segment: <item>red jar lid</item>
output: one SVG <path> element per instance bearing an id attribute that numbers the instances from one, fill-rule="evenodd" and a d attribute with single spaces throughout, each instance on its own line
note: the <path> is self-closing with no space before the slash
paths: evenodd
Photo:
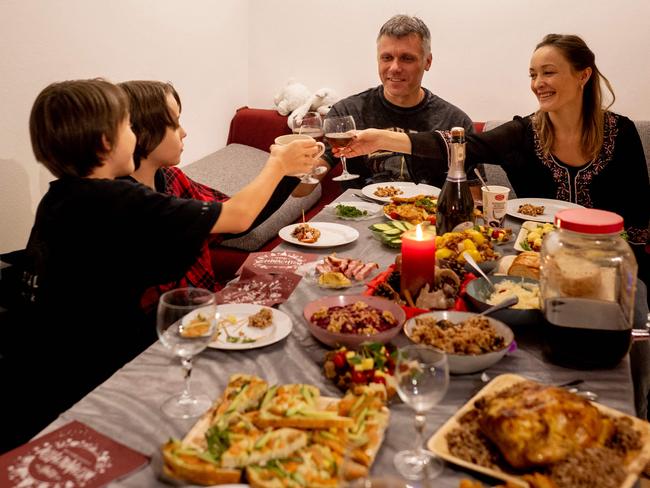
<path id="1" fill-rule="evenodd" d="M 572 209 L 568 209 L 557 212 L 555 216 L 555 225 L 559 228 L 582 233 L 595 234 L 606 234 L 620 232 L 623 230 L 623 218 L 618 214 L 611 212 L 602 210 L 586 208 L 576 208 Z"/>

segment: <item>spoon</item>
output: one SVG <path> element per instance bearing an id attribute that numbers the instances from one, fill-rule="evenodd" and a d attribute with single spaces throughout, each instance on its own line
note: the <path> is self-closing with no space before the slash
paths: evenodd
<path id="1" fill-rule="evenodd" d="M 479 313 L 478 315 L 488 315 L 494 312 L 511 306 L 517 304 L 519 300 L 517 296 L 512 296 L 497 304 L 492 306 L 485 310 Z"/>
<path id="2" fill-rule="evenodd" d="M 481 182 L 483 186 L 484 187 L 489 191 L 490 191 L 489 187 L 483 178 L 478 168 L 476 167 L 475 166 L 474 171 L 475 173 Z"/>
<path id="3" fill-rule="evenodd" d="M 468 264 L 469 264 L 488 282 L 492 289 L 492 290 L 496 289 L 494 284 L 478 265 L 476 262 L 469 253 L 465 252 L 463 252 L 463 256 Z"/>

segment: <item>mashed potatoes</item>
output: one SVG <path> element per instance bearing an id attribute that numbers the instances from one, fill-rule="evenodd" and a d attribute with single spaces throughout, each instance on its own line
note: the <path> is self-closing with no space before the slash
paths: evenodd
<path id="1" fill-rule="evenodd" d="M 517 304 L 512 306 L 513 309 L 540 309 L 540 294 L 539 285 L 522 282 L 517 283 L 509 280 L 505 280 L 495 284 L 495 290 L 491 295 L 487 301 L 488 304 L 495 305 L 513 296 L 517 296 L 519 300 Z"/>

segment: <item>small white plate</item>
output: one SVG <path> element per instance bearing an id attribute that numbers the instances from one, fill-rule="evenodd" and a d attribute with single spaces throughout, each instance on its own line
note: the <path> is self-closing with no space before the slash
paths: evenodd
<path id="1" fill-rule="evenodd" d="M 380 197 L 374 194 L 379 187 L 393 186 L 392 187 L 402 190 L 401 194 L 395 196 L 402 198 L 408 198 L 420 195 L 433 196 L 437 197 L 440 193 L 442 189 L 426 184 L 416 184 L 412 182 L 388 182 L 371 184 L 362 188 L 362 194 L 367 197 L 384 202 L 391 202 L 391 197 Z"/>
<path id="2" fill-rule="evenodd" d="M 372 219 L 382 212 L 382 207 L 381 205 L 368 202 L 360 202 L 357 201 L 353 202 L 334 202 L 325 206 L 332 212 L 332 214 L 339 219 L 346 220 L 359 221 Z M 356 217 L 347 217 L 336 215 L 336 209 L 337 205 L 351 206 L 363 211 L 367 211 L 367 215 Z"/>
<path id="3" fill-rule="evenodd" d="M 549 222 L 553 223 L 555 215 L 558 211 L 570 208 L 583 208 L 583 206 L 569 202 L 560 200 L 537 198 L 522 198 L 518 199 L 508 200 L 506 210 L 506 214 L 525 220 L 540 222 Z M 520 213 L 518 211 L 519 205 L 530 204 L 536 206 L 545 206 L 544 214 L 537 216 L 532 216 Z"/>
<path id="4" fill-rule="evenodd" d="M 340 224 L 324 222 L 307 222 L 310 226 L 319 230 L 321 234 L 316 242 L 312 243 L 304 243 L 292 236 L 293 231 L 299 224 L 294 224 L 286 226 L 279 231 L 279 237 L 285 241 L 294 244 L 305 247 L 322 248 L 338 246 L 353 242 L 358 239 L 359 235 L 357 230 L 349 226 Z"/>
<path id="5" fill-rule="evenodd" d="M 244 350 L 264 347 L 275 343 L 283 339 L 291 332 L 293 325 L 290 317 L 284 312 L 268 307 L 252 304 L 225 304 L 217 306 L 217 311 L 220 315 L 217 335 L 215 340 L 209 344 L 209 348 L 228 350 Z M 272 324 L 264 329 L 248 326 L 248 317 L 260 311 L 263 308 L 269 308 L 272 313 Z M 228 342 L 228 334 L 236 338 L 246 338 L 253 339 L 253 342 Z M 230 316 L 234 317 L 238 322 L 234 325 L 225 319 Z M 223 330 L 224 326 L 229 334 Z"/>
<path id="6" fill-rule="evenodd" d="M 322 288 L 329 289 L 343 289 L 361 286 L 365 286 L 367 282 L 371 280 L 379 273 L 380 269 L 376 268 L 371 271 L 365 279 L 359 281 L 352 278 L 347 278 L 351 281 L 349 285 L 342 285 L 336 286 L 326 285 L 322 285 L 318 282 L 320 274 L 315 267 L 323 263 L 323 260 L 308 262 L 296 269 L 295 273 L 303 277 L 308 282 L 316 285 Z"/>
<path id="7" fill-rule="evenodd" d="M 526 241 L 529 233 L 534 230 L 540 225 L 545 224 L 535 221 L 524 221 L 522 225 L 515 242 L 513 248 L 518 251 L 525 251 L 527 250 L 520 244 Z"/>

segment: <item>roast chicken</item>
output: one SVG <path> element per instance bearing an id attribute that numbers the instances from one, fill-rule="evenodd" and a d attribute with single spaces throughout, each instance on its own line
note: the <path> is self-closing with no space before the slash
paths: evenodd
<path id="1" fill-rule="evenodd" d="M 522 469 L 553 464 L 564 459 L 575 451 L 590 447 L 602 446 L 610 436 L 614 428 L 613 422 L 602 414 L 588 401 L 561 388 L 547 386 L 532 382 L 525 381 L 516 384 L 491 396 L 477 400 L 475 405 L 479 412 L 479 425 L 482 432 L 496 445 L 507 462 L 513 467 Z"/>

